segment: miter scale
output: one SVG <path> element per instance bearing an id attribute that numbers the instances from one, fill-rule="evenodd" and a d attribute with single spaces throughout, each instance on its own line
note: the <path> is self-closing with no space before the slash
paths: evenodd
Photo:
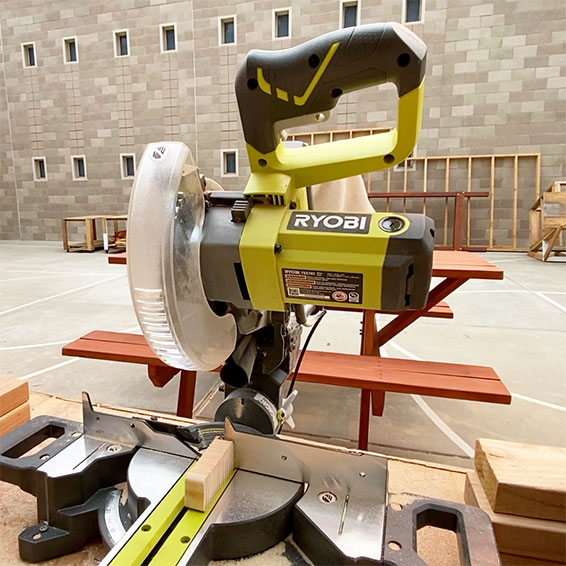
<path id="1" fill-rule="evenodd" d="M 32 563 L 76 550 L 98 531 L 111 549 L 103 565 L 205 565 L 210 559 L 235 558 L 263 551 L 289 536 L 316 564 L 424 564 L 415 552 L 416 530 L 429 523 L 459 532 L 466 563 L 498 564 L 488 518 L 479 510 L 432 500 L 417 500 L 401 509 L 388 506 L 385 457 L 275 436 L 285 423 L 292 424 L 293 381 L 286 388 L 287 377 L 301 365 L 298 356 L 302 326 L 316 327 L 327 306 L 393 311 L 425 307 L 431 274 L 434 223 L 423 215 L 376 213 L 365 196 L 355 208 L 318 210 L 310 186 L 391 166 L 405 159 L 415 145 L 420 125 L 426 48 L 420 39 L 399 24 L 379 24 L 339 30 L 282 52 L 250 51 L 236 79 L 236 91 L 251 170 L 246 188 L 237 192 L 210 190 L 214 184 L 200 174 L 187 145 L 166 141 L 148 145 L 140 162 L 132 192 L 127 235 L 129 282 L 136 314 L 148 344 L 168 366 L 190 370 L 211 370 L 220 366 L 226 394 L 212 423 L 181 426 L 161 420 L 135 419 L 94 411 L 86 394 L 83 400 L 83 424 L 40 416 L 0 440 L 0 479 L 18 485 L 38 498 L 38 523 L 20 535 L 20 554 Z M 393 81 L 399 93 L 397 128 L 381 134 L 308 147 L 283 144 L 281 129 L 326 118 L 344 92 Z M 184 475 L 216 435 L 235 442 L 235 469 L 205 513 L 184 508 Z M 28 457 L 23 454 L 49 436 L 57 439 L 46 449 Z M 481 563 L 472 543 L 482 536 Z"/>

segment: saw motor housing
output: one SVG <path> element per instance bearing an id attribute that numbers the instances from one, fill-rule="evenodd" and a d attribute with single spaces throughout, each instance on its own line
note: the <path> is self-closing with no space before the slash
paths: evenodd
<path id="1" fill-rule="evenodd" d="M 389 311 L 424 308 L 430 282 L 432 249 L 434 244 L 434 227 L 432 221 L 423 215 L 382 213 L 364 214 L 302 210 L 259 204 L 242 214 L 246 201 L 241 193 L 209 193 L 201 247 L 201 268 L 204 287 L 208 300 L 229 303 L 241 308 L 275 311 L 285 311 L 285 304 L 310 304 L 324 306 L 340 306 Z"/>

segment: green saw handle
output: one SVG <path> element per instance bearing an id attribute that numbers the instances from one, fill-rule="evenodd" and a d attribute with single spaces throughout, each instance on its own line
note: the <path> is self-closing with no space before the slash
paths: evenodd
<path id="1" fill-rule="evenodd" d="M 319 37 L 292 48 L 279 51 L 251 50 L 236 77 L 236 92 L 252 173 L 278 172 L 292 176 L 296 188 L 390 166 L 405 159 L 413 148 L 419 131 L 422 106 L 422 89 L 425 67 L 426 45 L 406 27 L 396 23 L 381 23 L 342 29 Z M 314 122 L 313 116 L 333 110 L 341 94 L 392 81 L 396 85 L 399 97 L 398 128 L 386 133 L 303 148 L 283 148 L 280 139 L 280 131 L 287 126 Z"/>

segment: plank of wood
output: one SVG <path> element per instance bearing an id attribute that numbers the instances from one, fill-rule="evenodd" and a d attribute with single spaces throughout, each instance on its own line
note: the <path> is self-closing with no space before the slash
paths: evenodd
<path id="1" fill-rule="evenodd" d="M 94 330 L 88 333 L 80 338 L 84 340 L 94 340 L 129 344 L 146 345 L 147 347 L 147 342 L 144 336 L 140 334 Z"/>
<path id="2" fill-rule="evenodd" d="M 202 512 L 206 511 L 218 492 L 228 479 L 234 468 L 234 442 L 216 437 L 195 464 L 190 467 L 185 478 L 185 506 Z"/>
<path id="3" fill-rule="evenodd" d="M 495 512 L 556 521 L 566 521 L 566 448 L 533 445 L 478 438 L 476 442 L 475 459 L 475 467 L 492 508 Z"/>
<path id="4" fill-rule="evenodd" d="M 499 551 L 502 553 L 545 560 L 555 561 L 563 564 L 566 559 L 566 524 L 560 522 L 529 518 L 493 512 L 477 473 L 471 472 L 467 474 L 464 496 L 466 504 L 478 506 L 487 513 L 491 519 Z M 528 560 L 522 564 L 531 564 Z"/>
<path id="5" fill-rule="evenodd" d="M 478 366 L 386 358 L 367 355 L 360 356 L 327 352 L 307 352 L 298 377 L 299 381 L 319 383 L 370 390 L 429 395 L 470 400 L 511 404 L 511 395 L 492 368 Z M 65 346 L 62 351 L 65 355 L 168 367 L 151 350 L 141 335 L 95 331 L 82 338 Z"/>
<path id="6" fill-rule="evenodd" d="M 79 339 L 63 347 L 62 352 L 63 355 L 98 359 L 122 362 L 136 363 L 169 367 L 156 356 L 147 344 L 130 344 L 118 342 L 102 341 L 87 339 Z"/>
<path id="7" fill-rule="evenodd" d="M 475 376 L 468 371 L 472 366 L 463 366 L 459 369 L 459 364 L 440 364 L 436 371 L 430 366 L 433 362 L 424 363 L 419 361 L 401 360 L 325 352 L 306 352 L 297 380 L 325 384 L 404 393 L 419 393 L 425 395 L 502 403 L 507 404 L 511 403 L 511 396 L 504 384 L 497 378 L 484 377 L 483 373 L 486 368 L 481 368 L 482 374 Z M 408 369 L 411 364 L 406 362 L 413 362 L 416 368 L 423 363 L 423 371 Z M 446 366 L 452 366 L 455 375 L 448 375 Z M 396 363 L 400 363 L 397 368 L 392 366 Z"/>
<path id="8" fill-rule="evenodd" d="M 20 405 L 29 400 L 29 387 L 28 382 L 5 377 L 0 377 L 0 417 L 8 413 Z"/>
<path id="9" fill-rule="evenodd" d="M 29 402 L 25 402 L 4 415 L 0 417 L 0 437 L 14 429 L 18 426 L 26 422 L 30 419 L 30 406 Z"/>
<path id="10" fill-rule="evenodd" d="M 110 254 L 108 257 L 108 263 L 111 264 L 126 264 L 127 262 L 127 252 L 124 252 L 120 253 Z"/>

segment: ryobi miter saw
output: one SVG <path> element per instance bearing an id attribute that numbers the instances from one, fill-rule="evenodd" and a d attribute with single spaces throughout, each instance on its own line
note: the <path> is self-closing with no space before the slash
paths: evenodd
<path id="1" fill-rule="evenodd" d="M 405 159 L 413 148 L 420 128 L 426 47 L 414 34 L 399 24 L 379 24 L 343 29 L 281 52 L 250 51 L 236 78 L 236 91 L 252 174 L 242 192 L 210 190 L 214 183 L 201 176 L 186 145 L 174 141 L 149 144 L 141 160 L 131 196 L 128 229 L 128 273 L 133 303 L 146 340 L 157 355 L 171 367 L 193 370 L 221 369 L 226 395 L 212 424 L 189 424 L 157 418 L 133 418 L 93 409 L 87 394 L 83 395 L 83 424 L 50 417 L 37 417 L 0 440 L 0 479 L 17 485 L 38 498 L 38 522 L 19 535 L 20 555 L 33 563 L 76 550 L 98 532 L 111 549 L 102 564 L 111 566 L 207 564 L 209 560 L 241 557 L 267 549 L 288 537 L 316 564 L 424 565 L 416 552 L 416 530 L 429 524 L 458 532 L 465 564 L 492 566 L 499 564 L 489 520 L 479 509 L 423 498 L 394 508 L 388 503 L 386 457 L 276 436 L 284 422 L 291 424 L 293 388 L 283 392 L 286 380 L 295 370 L 302 326 L 316 327 L 327 306 L 392 311 L 422 308 L 426 302 L 431 274 L 433 223 L 425 215 L 373 213 L 368 201 L 362 210 L 317 210 L 311 187 L 338 179 L 388 167 Z M 281 129 L 326 118 L 343 93 L 386 82 L 395 82 L 399 95 L 397 128 L 386 133 L 308 147 L 283 144 Z M 234 442 L 235 470 L 204 512 L 183 507 L 185 474 L 218 435 Z M 25 453 L 51 436 L 55 441 L 30 456 Z"/>
<path id="2" fill-rule="evenodd" d="M 149 144 L 141 160 L 130 201 L 128 232 L 128 262 L 131 293 L 141 327 L 153 351 L 169 365 L 184 369 L 210 370 L 223 365 L 220 374 L 229 394 L 215 416 L 222 422 L 226 417 L 264 433 L 273 433 L 289 415 L 291 397 L 283 398 L 282 387 L 294 366 L 302 325 L 313 323 L 327 305 L 391 311 L 424 308 L 431 278 L 433 222 L 423 215 L 376 213 L 368 202 L 364 213 L 312 210 L 309 201 L 309 186 L 385 168 L 405 159 L 414 147 L 420 127 L 426 49 L 422 41 L 400 24 L 362 26 L 327 34 L 286 51 L 250 51 L 236 78 L 236 92 L 252 174 L 243 192 L 210 191 L 195 165 L 189 149 L 183 143 L 167 142 Z M 399 95 L 397 128 L 381 134 L 307 147 L 289 147 L 281 141 L 281 128 L 326 118 L 343 93 L 387 82 L 395 82 Z"/>

